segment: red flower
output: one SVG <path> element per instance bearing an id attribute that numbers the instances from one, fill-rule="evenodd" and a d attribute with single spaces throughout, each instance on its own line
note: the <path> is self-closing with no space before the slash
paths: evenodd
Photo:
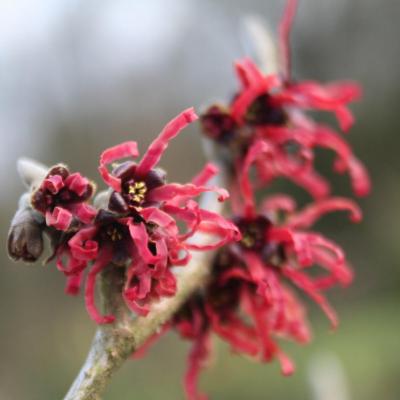
<path id="1" fill-rule="evenodd" d="M 220 265 L 215 265 L 213 281 L 203 296 L 198 295 L 185 305 L 174 319 L 171 326 L 177 330 L 182 338 L 192 341 L 192 347 L 189 354 L 187 370 L 185 376 L 185 389 L 189 400 L 205 399 L 203 395 L 198 392 L 197 383 L 201 369 L 205 367 L 211 352 L 211 334 L 214 333 L 229 344 L 235 353 L 243 354 L 264 361 L 269 361 L 275 356 L 281 361 L 283 374 L 291 374 L 293 370 L 293 365 L 289 358 L 279 349 L 274 338 L 283 337 L 305 344 L 310 338 L 310 334 L 303 309 L 289 289 L 284 287 L 279 294 L 281 302 L 277 303 L 271 295 L 268 300 L 257 294 L 257 283 L 249 275 L 229 276 L 223 273 L 229 271 L 224 268 L 219 272 Z"/>
<path id="2" fill-rule="evenodd" d="M 262 215 L 247 214 L 238 220 L 238 227 L 244 226 L 242 230 L 243 239 L 233 253 L 242 263 L 246 263 L 256 270 L 258 265 L 261 272 L 261 264 L 276 266 L 280 277 L 285 278 L 301 289 L 320 305 L 331 321 L 332 325 L 336 326 L 337 322 L 335 314 L 322 295 L 322 291 L 337 284 L 348 285 L 352 279 L 352 273 L 345 258 L 343 250 L 337 245 L 320 234 L 307 230 L 322 214 L 339 210 L 346 210 L 350 212 L 351 221 L 358 222 L 361 218 L 361 213 L 357 205 L 348 199 L 338 198 L 332 198 L 320 201 L 309 206 L 299 213 L 294 213 L 294 202 L 291 198 L 284 196 L 278 196 L 265 201 Z M 326 272 L 320 276 L 309 277 L 307 273 L 313 265 L 321 265 Z M 264 281 L 268 281 L 268 277 L 263 277 Z M 285 222 L 279 222 L 283 218 Z"/>
<path id="3" fill-rule="evenodd" d="M 350 82 L 337 82 L 325 85 L 312 81 L 295 82 L 290 76 L 290 56 L 288 40 L 297 1 L 289 0 L 279 30 L 281 55 L 283 68 L 281 74 L 264 75 L 252 61 L 246 58 L 236 63 L 235 68 L 241 87 L 229 107 L 213 105 L 201 116 L 203 130 L 209 137 L 228 147 L 239 172 L 247 156 L 255 158 L 254 152 L 258 152 L 256 159 L 259 183 L 264 185 L 273 179 L 282 176 L 292 180 L 307 190 L 316 199 L 325 197 L 329 194 L 330 184 L 314 170 L 314 148 L 319 147 L 327 148 L 334 151 L 338 157 L 333 168 L 340 173 L 348 172 L 351 178 L 354 192 L 362 197 L 370 192 L 370 181 L 364 166 L 353 154 L 349 145 L 334 131 L 325 125 L 316 123 L 306 116 L 303 110 L 330 111 L 336 115 L 342 130 L 347 131 L 353 123 L 353 118 L 347 104 L 360 98 L 361 90 L 357 84 Z M 259 150 L 262 144 L 263 151 Z"/>
<path id="4" fill-rule="evenodd" d="M 255 126 L 272 125 L 281 125 L 289 120 L 284 115 L 292 108 L 304 110 L 310 109 L 315 110 L 329 111 L 335 113 L 342 130 L 347 131 L 353 123 L 353 117 L 347 107 L 349 103 L 359 99 L 361 95 L 361 88 L 353 82 L 337 82 L 325 85 L 320 84 L 314 81 L 303 81 L 299 83 L 285 80 L 277 75 L 264 76 L 254 63 L 249 58 L 237 62 L 235 66 L 237 75 L 241 83 L 241 90 L 234 100 L 230 108 L 233 119 L 239 124 L 248 123 Z"/>
<path id="5" fill-rule="evenodd" d="M 74 219 L 82 223 L 90 223 L 93 219 L 96 213 L 94 209 L 86 203 L 90 198 L 94 192 L 95 188 L 93 184 L 79 173 L 75 173 L 71 174 L 66 166 L 60 164 L 51 168 L 47 175 L 39 187 L 33 192 L 31 201 L 32 207 L 44 215 L 46 219 L 46 224 L 53 227 L 58 230 L 65 231 L 69 229 Z"/>
<path id="6" fill-rule="evenodd" d="M 294 365 L 277 343 L 277 339 L 287 339 L 302 343 L 308 343 L 311 337 L 304 307 L 289 286 L 297 287 L 317 303 L 329 318 L 333 327 L 337 327 L 337 317 L 322 292 L 335 285 L 349 285 L 353 276 L 342 249 L 337 245 L 320 234 L 308 230 L 316 220 L 325 214 L 334 211 L 348 211 L 353 222 L 361 221 L 361 213 L 356 204 L 349 200 L 341 198 L 332 198 L 316 202 L 297 213 L 294 199 L 279 194 L 264 201 L 261 212 L 257 214 L 251 192 L 249 198 L 244 209 L 235 210 L 237 214 L 233 221 L 241 231 L 242 239 L 221 249 L 214 263 L 210 282 L 205 290 L 194 295 L 165 328 L 175 328 L 182 337 L 193 342 L 189 355 L 185 383 L 186 394 L 190 400 L 197 400 L 206 398 L 197 391 L 197 382 L 200 371 L 205 365 L 211 351 L 210 336 L 214 333 L 231 345 L 233 351 L 267 362 L 277 358 L 281 365 L 282 374 L 289 375 L 294 371 Z M 314 267 L 320 265 L 325 273 L 315 274 Z M 156 340 L 153 336 L 144 348 Z"/>
<path id="7" fill-rule="evenodd" d="M 106 150 L 101 156 L 99 170 L 104 180 L 114 191 L 111 197 L 109 207 L 118 212 L 136 211 L 144 206 L 172 200 L 177 196 L 196 196 L 206 191 L 217 191 L 220 196 L 219 201 L 225 200 L 228 196 L 227 192 L 223 189 L 211 188 L 192 184 L 182 185 L 174 183 L 168 185 L 164 181 L 165 176 L 162 171 L 155 169 L 163 153 L 168 146 L 170 140 L 174 138 L 187 125 L 198 118 L 192 109 L 187 109 L 167 124 L 159 136 L 150 146 L 139 163 L 131 162 L 122 164 L 111 173 L 107 169 L 107 165 L 125 157 L 138 157 L 138 152 L 136 142 L 126 142 Z"/>
<path id="8" fill-rule="evenodd" d="M 260 154 L 257 161 L 257 167 L 260 179 L 263 184 L 278 176 L 284 176 L 294 181 L 302 186 L 316 198 L 321 198 L 328 195 L 330 188 L 328 183 L 316 173 L 313 166 L 314 148 L 321 147 L 329 149 L 335 152 L 337 157 L 334 168 L 336 172 L 348 172 L 352 180 L 352 186 L 356 194 L 362 196 L 368 194 L 370 187 L 369 177 L 363 165 L 353 154 L 349 145 L 334 131 L 325 125 L 314 122 L 298 109 L 311 104 L 310 108 L 321 109 L 332 107 L 340 115 L 344 114 L 345 105 L 357 90 L 349 84 L 341 85 L 337 84 L 331 85 L 327 88 L 318 87 L 313 83 L 295 84 L 298 91 L 304 91 L 303 95 L 297 94 L 292 96 L 288 94 L 288 90 L 293 91 L 292 85 L 285 84 L 280 92 L 276 89 L 265 102 L 263 97 L 254 98 L 250 102 L 247 120 L 252 126 L 252 133 L 251 140 L 248 144 L 246 155 L 248 156 L 252 149 L 259 149 L 261 142 L 265 143 L 266 154 Z M 258 83 L 246 88 L 232 106 L 231 111 L 232 115 L 239 121 L 243 114 L 240 109 L 246 101 L 254 95 L 253 90 L 263 86 L 260 73 Z M 276 123 L 279 107 L 283 107 L 282 115 L 286 115 L 287 119 L 285 123 Z M 240 68 L 249 68 L 250 61 L 246 61 Z M 298 104 L 283 99 L 298 98 Z M 275 122 L 271 122 L 271 114 L 275 116 Z M 265 122 L 261 119 L 268 117 L 270 122 Z M 260 101 L 268 108 L 264 111 Z M 254 72 L 254 65 L 250 68 Z M 247 74 L 251 73 L 246 69 Z"/>
<path id="9" fill-rule="evenodd" d="M 100 172 L 104 180 L 112 189 L 108 210 L 100 210 L 93 224 L 82 229 L 69 240 L 69 253 L 63 253 L 74 264 L 93 262 L 87 280 L 85 294 L 87 308 L 92 318 L 99 323 L 107 323 L 113 320 L 112 316 L 101 316 L 94 305 L 94 292 L 96 276 L 109 264 L 126 267 L 126 276 L 123 295 L 128 306 L 137 313 L 144 315 L 148 314 L 150 302 L 161 297 L 174 295 L 176 290 L 176 280 L 170 267 L 186 265 L 190 259 L 192 250 L 208 250 L 217 248 L 233 240 L 239 239 L 240 235 L 235 225 L 217 214 L 200 208 L 193 198 L 206 191 L 216 191 L 221 202 L 229 196 L 225 190 L 204 184 L 218 171 L 211 163 L 189 184 L 166 183 L 166 174 L 155 168 L 169 141 L 179 133 L 185 126 L 196 118 L 193 109 L 188 109 L 169 122 L 151 145 L 139 163 L 128 161 L 118 166 L 110 173 L 107 169 L 107 164 L 128 156 L 138 156 L 136 142 L 127 142 L 106 150 L 100 157 Z M 205 245 L 199 245 L 190 239 L 198 232 L 208 233 L 218 239 Z M 178 219 L 187 227 L 183 232 L 178 227 Z"/>
<path id="10" fill-rule="evenodd" d="M 334 328 L 337 324 L 337 317 L 322 293 L 326 289 L 337 284 L 348 285 L 352 279 L 352 273 L 348 266 L 342 250 L 335 244 L 321 235 L 307 230 L 314 221 L 324 213 L 336 210 L 349 210 L 353 220 L 358 221 L 361 216 L 358 207 L 349 200 L 334 198 L 311 205 L 299 213 L 294 213 L 294 202 L 288 197 L 277 197 L 266 201 L 261 215 L 245 216 L 234 219 L 242 234 L 242 240 L 236 244 L 231 244 L 220 253 L 213 270 L 214 276 L 202 301 L 200 309 L 190 305 L 191 309 L 184 311 L 178 316 L 176 326 L 184 337 L 184 329 L 188 330 L 189 325 L 194 332 L 190 338 L 194 341 L 188 369 L 198 371 L 204 358 L 204 350 L 196 359 L 197 349 L 206 343 L 206 334 L 196 331 L 196 325 L 206 326 L 208 333 L 213 332 L 229 343 L 235 352 L 243 353 L 267 362 L 276 357 L 280 361 L 283 374 L 287 375 L 293 373 L 294 365 L 278 346 L 276 339 L 281 338 L 293 340 L 300 343 L 307 343 L 311 337 L 303 305 L 287 285 L 298 287 L 318 304 L 328 316 Z M 312 266 L 319 264 L 327 273 L 313 278 L 308 273 Z M 186 388 L 194 387 L 197 374 L 187 374 Z M 278 223 L 278 218 L 282 218 L 282 211 L 286 218 L 285 223 Z M 203 320 L 201 325 L 197 321 L 200 314 Z M 196 395 L 191 394 L 190 399 L 197 399 Z"/>

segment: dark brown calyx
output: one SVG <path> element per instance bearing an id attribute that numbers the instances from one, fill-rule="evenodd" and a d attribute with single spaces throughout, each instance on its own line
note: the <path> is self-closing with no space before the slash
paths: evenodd
<path id="1" fill-rule="evenodd" d="M 267 232 L 268 228 L 272 225 L 271 221 L 265 216 L 258 216 L 254 219 L 242 218 L 236 218 L 233 222 L 237 225 L 240 230 L 242 234 L 242 240 L 238 243 L 247 250 L 259 251 L 263 249 L 267 242 L 266 240 Z"/>
<path id="2" fill-rule="evenodd" d="M 255 125 L 264 125 L 268 124 L 273 125 L 282 125 L 286 124 L 288 118 L 286 112 L 280 107 L 276 106 L 272 104 L 271 97 L 267 94 L 263 94 L 255 99 L 253 103 L 249 107 L 245 116 L 245 120 L 248 124 Z"/>
<path id="3" fill-rule="evenodd" d="M 231 140 L 235 135 L 236 129 L 237 131 L 237 126 L 234 120 L 230 114 L 228 110 L 218 105 L 213 105 L 203 114 L 201 115 L 200 120 L 203 132 L 210 138 L 220 142 L 226 142 Z"/>

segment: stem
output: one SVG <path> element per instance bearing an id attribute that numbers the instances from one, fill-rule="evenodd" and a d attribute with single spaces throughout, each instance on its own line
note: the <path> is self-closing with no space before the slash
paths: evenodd
<path id="1" fill-rule="evenodd" d="M 113 313 L 116 318 L 116 323 L 112 325 L 103 325 L 98 328 L 92 343 L 87 359 L 74 383 L 64 399 L 99 399 L 105 388 L 113 373 L 125 360 L 133 350 L 135 342 L 132 333 L 127 329 L 129 325 L 128 314 L 121 295 L 124 278 L 123 271 L 111 265 L 101 274 L 101 291 L 104 302 L 104 307 L 107 313 Z"/>

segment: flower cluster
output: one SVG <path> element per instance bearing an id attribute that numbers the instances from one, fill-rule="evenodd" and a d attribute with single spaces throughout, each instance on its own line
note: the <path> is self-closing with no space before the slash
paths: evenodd
<path id="1" fill-rule="evenodd" d="M 89 272 L 85 295 L 88 310 L 93 319 L 100 323 L 112 322 L 112 316 L 100 316 L 94 305 L 94 282 L 97 274 L 110 263 L 117 266 L 127 266 L 123 296 L 128 306 L 140 315 L 147 315 L 151 301 L 164 296 L 173 296 L 176 291 L 176 279 L 171 270 L 171 266 L 184 266 L 189 262 L 192 250 L 210 250 L 221 246 L 240 237 L 236 226 L 219 215 L 200 208 L 198 203 L 192 199 L 205 191 L 216 191 L 220 201 L 224 201 L 229 195 L 224 189 L 206 185 L 207 180 L 217 172 L 216 168 L 210 164 L 189 184 L 166 183 L 166 172 L 156 167 L 169 142 L 173 138 L 188 124 L 197 118 L 190 108 L 171 121 L 152 144 L 139 162 L 129 161 L 118 164 L 110 173 L 108 165 L 126 157 L 136 158 L 138 154 L 136 142 L 126 142 L 106 150 L 101 154 L 99 171 L 111 191 L 107 208 L 99 211 L 93 223 L 77 232 L 68 242 L 70 259 L 78 264 L 92 262 L 93 266 Z M 189 240 L 195 233 L 205 231 L 217 238 L 215 242 L 203 246 L 193 243 Z M 183 232 L 178 228 L 178 221 L 182 222 L 186 228 Z M 82 272 L 78 266 L 78 274 Z M 67 274 L 71 271 L 63 269 Z"/>
<path id="2" fill-rule="evenodd" d="M 215 333 L 230 345 L 233 351 L 268 362 L 275 358 L 280 361 L 282 373 L 287 376 L 293 372 L 294 366 L 291 360 L 279 347 L 276 339 L 283 338 L 306 344 L 311 338 L 304 308 L 291 287 L 296 287 L 318 304 L 328 317 L 334 329 L 337 325 L 337 317 L 324 295 L 325 290 L 338 284 L 345 286 L 352 282 L 352 273 L 343 251 L 338 245 L 316 232 L 309 231 L 309 227 L 321 216 L 329 212 L 342 210 L 350 213 L 351 220 L 357 223 L 361 218 L 361 212 L 354 202 L 341 198 L 332 198 L 312 204 L 297 213 L 295 201 L 288 196 L 278 195 L 265 200 L 259 213 L 249 214 L 243 211 L 235 216 L 233 220 L 242 232 L 242 241 L 230 244 L 220 251 L 214 263 L 212 278 L 204 293 L 200 293 L 183 307 L 172 323 L 182 337 L 193 341 L 192 352 L 190 356 L 187 377 L 185 384 L 190 399 L 200 398 L 195 389 L 198 373 L 209 353 L 208 341 L 211 333 Z M 317 266 L 323 267 L 318 274 Z"/>
<path id="3" fill-rule="evenodd" d="M 45 217 L 47 225 L 61 231 L 65 231 L 70 230 L 71 225 L 76 225 L 80 223 L 90 223 L 93 219 L 96 213 L 93 207 L 86 203 L 91 197 L 95 190 L 95 185 L 79 173 L 75 173 L 71 174 L 66 166 L 60 164 L 51 168 L 40 186 L 33 192 L 31 200 L 32 207 L 41 213 Z"/>
<path id="4" fill-rule="evenodd" d="M 257 160 L 256 166 L 259 183 L 265 185 L 277 177 L 284 177 L 307 190 L 316 200 L 330 195 L 330 184 L 314 168 L 314 148 L 319 147 L 331 150 L 337 155 L 334 164 L 335 172 L 349 174 L 355 194 L 361 196 L 368 194 L 370 187 L 369 177 L 363 165 L 353 154 L 350 147 L 340 135 L 327 125 L 315 122 L 304 111 L 326 111 L 334 113 L 343 132 L 349 131 L 354 119 L 348 107 L 349 103 L 359 99 L 361 95 L 361 88 L 353 82 L 336 82 L 324 85 L 314 81 L 294 81 L 290 73 L 290 59 L 288 38 L 297 1 L 289 1 L 285 14 L 280 26 L 280 36 L 281 50 L 284 67 L 282 73 L 265 76 L 248 57 L 235 63 L 235 71 L 241 86 L 229 105 L 212 104 L 201 116 L 202 128 L 204 133 L 222 147 L 229 148 L 233 164 L 239 172 L 249 155 Z"/>
<path id="5" fill-rule="evenodd" d="M 197 390 L 198 375 L 206 363 L 211 350 L 211 333 L 215 334 L 230 345 L 233 351 L 266 362 L 277 359 L 285 376 L 294 372 L 294 363 L 280 348 L 278 339 L 286 339 L 305 344 L 312 338 L 304 307 L 295 289 L 310 297 L 325 313 L 334 329 L 338 323 L 336 314 L 323 293 L 335 285 L 345 286 L 351 283 L 353 274 L 342 248 L 321 234 L 310 229 L 319 218 L 334 211 L 347 211 L 352 222 L 359 222 L 362 217 L 360 208 L 352 200 L 331 196 L 329 182 L 317 172 L 314 160 L 316 146 L 334 150 L 336 157 L 334 168 L 337 172 L 348 172 L 354 193 L 360 196 L 366 195 L 370 189 L 369 177 L 364 167 L 341 136 L 328 126 L 314 121 L 306 114 L 305 110 L 334 112 L 342 131 L 347 131 L 353 123 L 353 117 L 348 107 L 349 103 L 359 98 L 361 94 L 359 86 L 351 82 L 339 82 L 323 85 L 313 81 L 295 82 L 290 75 L 290 60 L 288 39 L 297 1 L 289 0 L 279 29 L 281 53 L 283 64 L 281 73 L 265 76 L 249 58 L 236 62 L 236 72 L 242 87 L 228 106 L 211 105 L 201 117 L 202 130 L 220 149 L 233 174 L 231 189 L 232 199 L 232 221 L 240 231 L 242 240 L 229 243 L 219 251 L 212 266 L 212 275 L 206 287 L 196 293 L 163 329 L 175 329 L 181 337 L 192 342 L 185 379 L 185 388 L 188 400 L 199 400 L 206 397 Z M 293 198 L 283 194 L 266 197 L 257 205 L 254 190 L 264 188 L 276 177 L 286 177 L 307 191 L 315 201 L 299 210 Z M 153 337 L 144 346 L 139 355 L 157 338 Z"/>
<path id="6" fill-rule="evenodd" d="M 125 280 L 122 295 L 129 308 L 141 315 L 147 315 L 151 302 L 165 296 L 173 296 L 176 291 L 176 279 L 170 268 L 174 266 L 185 266 L 190 260 L 192 251 L 211 250 L 222 246 L 231 241 L 240 239 L 240 233 L 235 225 L 218 214 L 201 208 L 194 198 L 207 191 L 217 192 L 219 202 L 229 197 L 227 190 L 206 184 L 219 170 L 212 164 L 208 164 L 189 184 L 167 183 L 166 172 L 156 166 L 171 140 L 189 124 L 198 118 L 192 109 L 187 109 L 168 123 L 143 156 L 139 162 L 135 160 L 139 155 L 136 142 L 126 142 L 106 150 L 101 154 L 99 172 L 109 188 L 106 204 L 97 209 L 87 203 L 94 191 L 94 185 L 78 173 L 71 174 L 64 165 L 52 167 L 38 189 L 32 193 L 31 206 L 43 215 L 48 229 L 52 229 L 53 244 L 57 267 L 68 277 L 66 291 L 69 295 L 78 293 L 86 271 L 85 298 L 87 310 L 94 321 L 100 324 L 114 322 L 114 315 L 101 315 L 95 304 L 95 285 L 98 274 L 106 268 L 124 268 Z M 211 239 L 203 245 L 190 240 L 198 232 L 208 233 Z"/>

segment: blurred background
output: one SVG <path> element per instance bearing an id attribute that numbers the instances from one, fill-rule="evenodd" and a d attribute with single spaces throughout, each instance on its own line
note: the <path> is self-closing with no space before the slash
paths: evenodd
<path id="1" fill-rule="evenodd" d="M 236 89 L 232 66 L 232 60 L 248 54 L 251 49 L 243 33 L 242 17 L 249 14 L 261 16 L 275 32 L 284 4 L 283 0 L 171 0 L 167 1 L 91 0 L 2 0 L 0 4 L 0 124 L 1 244 L 0 293 L 0 400 L 41 400 L 62 398 L 83 362 L 96 327 L 86 314 L 82 297 L 73 298 L 63 295 L 65 279 L 53 266 L 15 264 L 6 257 L 5 248 L 8 226 L 23 188 L 14 166 L 19 156 L 29 156 L 50 165 L 60 161 L 98 181 L 97 166 L 98 155 L 105 148 L 128 139 L 137 140 L 143 150 L 167 120 L 190 105 L 200 108 L 212 100 L 228 98 Z M 315 340 L 309 347 L 285 346 L 298 365 L 297 373 L 291 378 L 281 377 L 277 363 L 261 365 L 231 354 L 225 345 L 217 342 L 217 356 L 211 367 L 202 377 L 201 386 L 214 399 L 241 399 L 394 400 L 400 398 L 400 314 L 399 222 L 400 212 L 400 166 L 397 147 L 400 143 L 397 126 L 400 83 L 398 25 L 400 2 L 396 0 L 301 0 L 292 38 L 295 77 L 328 80 L 351 78 L 361 82 L 365 90 L 364 100 L 353 107 L 358 121 L 348 138 L 358 155 L 369 167 L 374 183 L 373 195 L 361 202 L 366 218 L 361 225 L 351 226 L 344 217 L 325 218 L 318 228 L 344 246 L 358 276 L 351 289 L 332 291 L 330 298 L 342 317 L 338 332 L 330 332 L 328 323 L 314 306 L 310 306 L 310 318 L 314 327 Z M 187 345 L 170 333 L 142 362 L 128 362 L 116 376 L 106 394 L 105 400 L 152 399 L 182 399 L 181 378 L 184 370 Z M 182 181 L 189 179 L 204 163 L 197 126 L 193 126 L 177 139 L 161 160 L 171 180 Z M 349 194 L 347 178 L 335 179 L 338 194 Z M 322 153 L 321 166 L 327 170 L 331 155 Z M 283 182 L 276 188 L 293 190 Z"/>

